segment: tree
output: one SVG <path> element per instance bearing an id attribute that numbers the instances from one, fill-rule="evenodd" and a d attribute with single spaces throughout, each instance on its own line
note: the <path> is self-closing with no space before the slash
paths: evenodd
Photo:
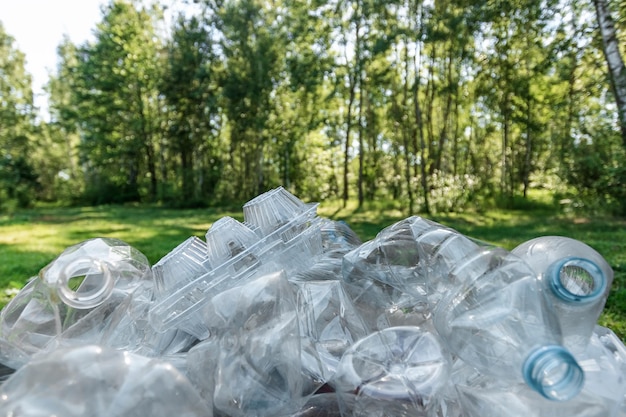
<path id="1" fill-rule="evenodd" d="M 620 125 L 623 144 L 626 148 L 626 67 L 619 48 L 619 44 L 614 22 L 611 16 L 606 0 L 593 0 L 597 17 L 599 29 L 602 39 L 602 47 L 609 71 L 609 77 L 617 109 Z"/>
<path id="2" fill-rule="evenodd" d="M 4 206 L 8 200 L 15 202 L 20 208 L 33 204 L 38 186 L 37 176 L 29 158 L 33 147 L 32 143 L 35 130 L 35 115 L 30 75 L 25 71 L 25 58 L 23 53 L 14 47 L 14 39 L 6 33 L 0 22 L 0 172 L 0 182 L 2 186 L 0 194 L 0 206 Z"/>
<path id="3" fill-rule="evenodd" d="M 181 185 L 180 200 L 187 204 L 202 200 L 202 196 L 213 195 L 219 178 L 222 164 L 221 149 L 217 142 L 220 128 L 220 121 L 217 106 L 216 80 L 217 62 L 211 35 L 198 17 L 186 18 L 181 14 L 175 24 L 172 38 L 168 47 L 167 62 L 160 84 L 160 90 L 164 96 L 168 109 L 167 146 L 179 156 Z"/>
<path id="4" fill-rule="evenodd" d="M 78 61 L 72 81 L 73 101 L 80 115 L 79 126 L 81 137 L 81 153 L 86 171 L 88 191 L 91 201 L 98 202 L 140 200 L 143 193 L 150 201 L 156 199 L 158 181 L 156 169 L 156 137 L 159 133 L 158 114 L 160 110 L 156 84 L 159 77 L 159 53 L 162 49 L 154 28 L 159 12 L 155 9 L 139 8 L 132 3 L 115 0 L 103 9 L 103 21 L 97 26 L 95 43 L 82 45 L 77 52 Z"/>

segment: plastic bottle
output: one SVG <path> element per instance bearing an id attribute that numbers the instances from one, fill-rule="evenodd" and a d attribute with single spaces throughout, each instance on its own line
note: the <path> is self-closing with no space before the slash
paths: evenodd
<path id="1" fill-rule="evenodd" d="M 433 417 L 437 415 L 442 392 L 448 380 L 450 361 L 449 355 L 442 348 L 436 334 L 411 326 L 402 326 L 389 328 L 371 334 L 350 347 L 342 358 L 335 377 L 331 382 L 337 393 L 342 416 L 382 417 L 387 416 L 403 417 L 414 416 Z"/>
<path id="2" fill-rule="evenodd" d="M 13 368 L 21 367 L 36 352 L 53 349 L 57 344 L 92 343 L 133 351 L 142 349 L 146 338 L 154 336 L 145 321 L 146 309 L 153 297 L 154 283 L 149 262 L 141 252 L 126 243 L 116 239 L 104 238 L 94 238 L 69 247 L 38 273 L 0 313 L 0 361 Z M 152 341 L 153 345 L 168 348 L 157 341 Z M 166 339 L 172 335 L 163 335 Z"/>
<path id="3" fill-rule="evenodd" d="M 388 327 L 402 325 L 426 325 L 430 320 L 434 307 L 445 293 L 458 284 L 449 281 L 449 271 L 463 259 L 480 248 L 477 243 L 454 230 L 432 221 L 416 216 L 411 216 L 384 229 L 373 239 L 362 244 L 346 254 L 343 258 L 342 274 L 347 289 L 359 311 L 371 328 L 379 330 Z"/>
<path id="4" fill-rule="evenodd" d="M 297 305 L 298 316 L 302 338 L 303 358 L 303 366 L 313 375 L 321 366 L 322 373 L 317 377 L 325 383 L 334 375 L 337 366 L 346 349 L 351 345 L 368 334 L 368 328 L 348 296 L 340 279 L 341 269 L 341 259 L 333 258 L 324 259 L 324 262 L 317 263 L 315 267 L 297 275 L 292 282 L 298 290 Z"/>
<path id="5" fill-rule="evenodd" d="M 201 395 L 213 404 L 220 412 L 232 417 L 263 416 L 276 416 L 298 411 L 306 400 L 324 382 L 318 381 L 317 387 L 307 381 L 302 369 L 299 326 L 296 311 L 296 294 L 294 288 L 287 280 L 283 271 L 256 276 L 246 283 L 223 292 L 210 299 L 203 310 L 204 316 L 203 321 L 210 331 L 211 336 L 190 349 L 187 358 L 188 376 Z M 310 392 L 305 392 L 305 388 L 310 388 Z"/>
<path id="6" fill-rule="evenodd" d="M 203 401 L 187 379 L 170 364 L 156 359 L 151 359 L 135 354 L 93 345 L 86 345 L 77 347 L 57 349 L 49 353 L 35 356 L 30 362 L 19 369 L 0 386 L 0 415 L 8 416 L 119 417 L 168 417 L 175 416 L 198 417 L 209 417 L 213 415 L 211 406 Z"/>
<path id="7" fill-rule="evenodd" d="M 480 371 L 498 377 L 524 381 L 533 389 L 548 399 L 562 401 L 573 397 L 581 390 L 584 380 L 583 372 L 572 354 L 562 346 L 562 339 L 558 322 L 546 296 L 545 291 L 533 270 L 518 257 L 499 247 L 480 251 L 455 268 L 451 273 L 461 285 L 441 300 L 434 313 L 434 325 L 448 348 L 466 362 Z"/>
<path id="8" fill-rule="evenodd" d="M 615 417 L 619 415 L 619 407 L 623 400 L 626 384 L 619 362 L 611 350 L 604 345 L 599 334 L 593 334 L 585 351 L 575 355 L 585 374 L 585 382 L 581 392 L 568 401 L 557 402 L 546 399 L 539 395 L 527 385 L 484 374 L 460 360 L 456 361 L 453 368 L 451 382 L 456 388 L 459 403 L 468 417 L 571 417 Z"/>
<path id="9" fill-rule="evenodd" d="M 603 257 L 591 247 L 577 240 L 560 236 L 544 236 L 524 242 L 511 252 L 518 255 L 540 275 L 550 294 L 557 313 L 564 339 L 564 346 L 573 352 L 584 351 L 606 302 L 613 279 L 613 270 Z"/>

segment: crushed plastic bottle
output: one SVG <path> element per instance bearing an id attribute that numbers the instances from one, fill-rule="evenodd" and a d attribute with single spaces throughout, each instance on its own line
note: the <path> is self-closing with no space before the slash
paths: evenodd
<path id="1" fill-rule="evenodd" d="M 212 417 L 212 408 L 208 407 L 186 378 L 172 366 L 166 362 L 123 351 L 91 345 L 57 349 L 51 352 L 34 356 L 32 360 L 14 373 L 0 387 L 0 416 L 21 416 L 106 417 L 169 417 L 173 416 L 190 417 Z"/>
<path id="2" fill-rule="evenodd" d="M 519 256 L 541 276 L 552 297 L 553 305 L 558 317 L 564 338 L 564 346 L 574 352 L 584 351 L 606 302 L 613 279 L 613 270 L 603 257 L 591 247 L 577 240 L 560 236 L 543 236 L 523 243 L 511 251 Z"/>
<path id="3" fill-rule="evenodd" d="M 297 310 L 302 338 L 303 358 L 303 365 L 314 377 L 326 382 L 333 377 L 340 360 L 346 349 L 357 341 L 367 336 L 369 330 L 346 292 L 340 279 L 342 262 L 336 258 L 328 258 L 314 267 L 296 276 L 293 282 L 298 290 L 297 305 Z M 315 376 L 316 370 L 320 369 L 320 361 L 322 374 Z"/>
<path id="4" fill-rule="evenodd" d="M 260 276 L 244 285 L 222 292 L 211 299 L 205 308 L 205 322 L 210 329 L 211 337 L 193 347 L 188 354 L 188 374 L 190 379 L 208 401 L 223 414 L 231 416 L 275 416 L 299 410 L 308 396 L 312 395 L 322 382 L 315 384 L 306 380 L 301 365 L 300 336 L 296 311 L 296 294 L 293 287 L 287 280 L 283 271 Z M 310 386 L 310 392 L 305 394 L 305 388 Z"/>
<path id="5" fill-rule="evenodd" d="M 461 279 L 457 279 L 462 285 L 442 299 L 434 313 L 435 328 L 450 351 L 472 366 L 484 373 L 525 382 L 533 389 L 548 399 L 559 401 L 569 400 L 580 392 L 584 381 L 584 373 L 571 353 L 562 346 L 562 339 L 558 322 L 542 287 L 533 270 L 518 257 L 499 247 L 478 252 L 451 272 L 453 276 L 466 275 Z"/>
<path id="6" fill-rule="evenodd" d="M 380 417 L 387 416 L 406 417 L 413 416 L 436 417 L 440 405 L 441 395 L 447 383 L 451 359 L 448 354 L 442 347 L 436 335 L 415 326 L 390 327 L 371 334 L 350 347 L 342 358 L 335 377 L 331 382 L 336 391 L 342 416 L 347 417 Z"/>
<path id="7" fill-rule="evenodd" d="M 568 401 L 557 402 L 551 401 L 539 395 L 527 385 L 483 374 L 460 360 L 456 361 L 452 375 L 452 382 L 456 388 L 461 406 L 468 417 L 515 417 L 519 416 L 538 417 L 615 417 L 619 415 L 619 409 L 623 401 L 626 387 L 626 381 L 618 360 L 609 348 L 603 344 L 599 335 L 593 334 L 584 352 L 577 353 L 576 358 L 585 374 L 585 382 L 581 392 Z"/>
<path id="8" fill-rule="evenodd" d="M 18 368 L 28 362 L 31 356 L 41 351 L 54 349 L 60 345 L 94 343 L 131 351 L 146 351 L 155 355 L 165 352 L 171 342 L 177 343 L 181 340 L 171 333 L 157 337 L 147 324 L 145 316 L 152 299 L 154 284 L 149 262 L 141 252 L 120 240 L 105 238 L 97 238 L 85 241 L 66 249 L 54 260 L 40 271 L 0 313 L 0 361 L 13 368 Z M 144 342 L 151 338 L 149 345 Z"/>
<path id="9" fill-rule="evenodd" d="M 364 243 L 343 257 L 343 274 L 348 290 L 365 318 L 373 329 L 382 329 L 386 327 L 401 325 L 428 325 L 435 306 L 447 291 L 457 283 L 449 282 L 451 269 L 469 255 L 479 250 L 480 246 L 475 242 L 454 230 L 432 221 L 413 215 L 384 229 L 372 240 Z"/>

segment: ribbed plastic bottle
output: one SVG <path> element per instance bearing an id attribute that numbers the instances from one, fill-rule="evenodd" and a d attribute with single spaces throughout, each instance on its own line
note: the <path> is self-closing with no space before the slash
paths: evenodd
<path id="1" fill-rule="evenodd" d="M 559 320 L 564 339 L 564 346 L 574 352 L 584 351 L 606 302 L 613 279 L 613 271 L 605 259 L 595 250 L 583 242 L 563 236 L 542 236 L 523 243 L 511 251 L 526 262 L 540 276 L 550 295 Z"/>
<path id="2" fill-rule="evenodd" d="M 451 352 L 481 372 L 503 378 L 526 382 L 530 387 L 548 399 L 561 401 L 570 399 L 580 392 L 584 382 L 584 373 L 574 357 L 563 345 L 558 322 L 540 281 L 532 269 L 523 260 L 501 248 L 490 248 L 476 253 L 453 269 L 451 273 L 461 285 L 456 291 L 451 291 L 438 305 L 434 313 L 434 325 L 444 342 Z"/>

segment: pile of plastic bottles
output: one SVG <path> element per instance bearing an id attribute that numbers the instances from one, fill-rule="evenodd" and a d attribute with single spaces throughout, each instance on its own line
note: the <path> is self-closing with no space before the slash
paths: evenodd
<path id="1" fill-rule="evenodd" d="M 187 417 L 234 416 L 369 416 L 480 417 L 533 416 L 626 417 L 626 348 L 612 331 L 596 324 L 609 292 L 614 273 L 602 256 L 588 245 L 566 237 L 546 236 L 527 241 L 511 251 L 481 243 L 445 226 L 414 215 L 383 229 L 374 239 L 363 243 L 346 224 L 317 216 L 315 204 L 305 204 L 281 187 L 260 195 L 243 206 L 244 223 L 226 216 L 213 224 L 203 240 L 193 235 L 152 266 L 141 252 L 120 240 L 96 237 L 66 249 L 25 286 L 0 313 L 0 416 L 174 416 Z"/>

